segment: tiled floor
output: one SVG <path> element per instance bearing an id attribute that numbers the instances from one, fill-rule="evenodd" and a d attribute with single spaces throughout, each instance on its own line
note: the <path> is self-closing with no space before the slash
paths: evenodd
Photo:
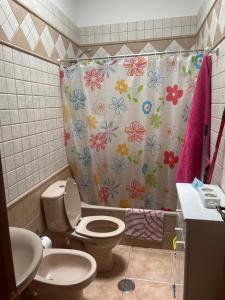
<path id="1" fill-rule="evenodd" d="M 173 294 L 172 285 L 174 282 L 173 267 L 173 252 L 165 250 L 140 248 L 120 245 L 113 249 L 115 263 L 113 271 L 109 273 L 103 273 L 97 276 L 95 280 L 84 290 L 84 299 L 87 300 L 166 300 L 170 300 L 174 299 Z M 117 286 L 118 282 L 124 278 L 131 278 L 135 284 L 135 291 L 128 293 L 122 293 Z"/>

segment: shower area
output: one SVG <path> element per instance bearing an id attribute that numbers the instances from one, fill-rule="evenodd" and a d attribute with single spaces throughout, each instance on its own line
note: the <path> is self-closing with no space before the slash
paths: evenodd
<path id="1" fill-rule="evenodd" d="M 69 68 L 61 66 L 60 74 L 63 98 L 64 122 L 64 139 L 68 160 L 79 189 L 83 201 L 88 204 L 124 208 L 139 208 L 171 210 L 176 210 L 176 200 L 175 175 L 189 111 L 196 80 L 203 56 L 203 51 L 182 51 L 178 52 L 154 53 L 93 58 L 87 59 L 83 58 L 71 59 Z"/>

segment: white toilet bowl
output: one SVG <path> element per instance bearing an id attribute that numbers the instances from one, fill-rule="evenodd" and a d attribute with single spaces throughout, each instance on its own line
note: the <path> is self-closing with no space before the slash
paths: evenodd
<path id="1" fill-rule="evenodd" d="M 113 266 L 112 248 L 118 244 L 121 240 L 125 229 L 125 225 L 123 221 L 117 218 L 108 216 L 92 216 L 81 218 L 81 204 L 79 192 L 75 182 L 71 177 L 66 181 L 58 181 L 49 186 L 43 193 L 42 197 L 46 221 L 48 229 L 53 232 L 64 232 L 68 239 L 70 240 L 76 239 L 82 241 L 86 250 L 96 259 L 98 272 L 103 272 L 110 271 Z"/>
<path id="2" fill-rule="evenodd" d="M 69 300 L 81 300 L 83 296 L 83 289 L 92 282 L 96 274 L 96 263 L 93 257 L 85 252 L 75 250 L 61 249 L 43 249 L 43 258 L 36 275 L 31 284 L 31 290 L 37 293 L 40 300 L 48 300 L 52 299 L 56 300 L 60 300 L 64 299 Z"/>

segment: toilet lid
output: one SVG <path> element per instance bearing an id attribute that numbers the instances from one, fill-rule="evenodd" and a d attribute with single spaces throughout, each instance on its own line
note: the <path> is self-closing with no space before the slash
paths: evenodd
<path id="1" fill-rule="evenodd" d="M 64 204 L 67 217 L 70 224 L 73 229 L 74 229 L 79 220 L 81 216 L 81 204 L 80 197 L 77 185 L 73 179 L 72 178 L 68 178 L 66 182 L 64 196 Z"/>

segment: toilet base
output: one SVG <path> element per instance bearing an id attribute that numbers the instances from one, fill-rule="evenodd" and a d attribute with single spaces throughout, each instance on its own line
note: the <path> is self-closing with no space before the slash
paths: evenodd
<path id="1" fill-rule="evenodd" d="M 112 248 L 109 249 L 105 248 L 99 248 L 99 249 L 92 246 L 86 244 L 85 246 L 88 253 L 94 257 L 96 261 L 97 265 L 97 271 L 98 273 L 109 272 L 113 269 L 114 263 L 113 257 Z"/>

